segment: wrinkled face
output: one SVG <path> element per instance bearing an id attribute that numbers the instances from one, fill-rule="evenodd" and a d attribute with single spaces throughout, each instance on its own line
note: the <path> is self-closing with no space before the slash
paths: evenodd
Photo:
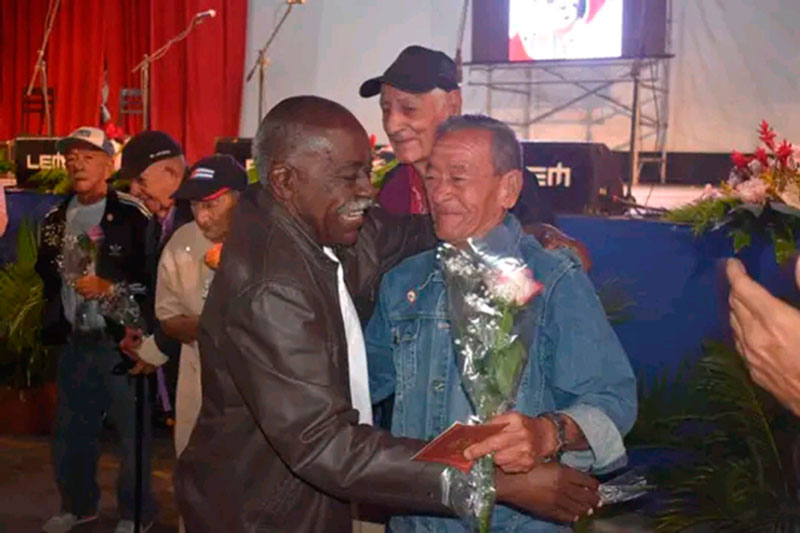
<path id="1" fill-rule="evenodd" d="M 230 227 L 234 210 L 238 202 L 238 192 L 230 191 L 216 198 L 209 200 L 191 201 L 191 207 L 196 223 L 205 237 L 216 244 L 224 241 Z"/>
<path id="2" fill-rule="evenodd" d="M 503 220 L 506 210 L 511 208 L 516 202 L 521 184 L 521 173 L 515 170 L 499 176 L 494 173 L 491 149 L 492 134 L 487 131 L 474 129 L 449 132 L 439 138 L 434 145 L 428 164 L 425 185 L 437 236 L 442 240 L 459 246 L 469 238 L 483 236 Z"/>
<path id="3" fill-rule="evenodd" d="M 137 181 L 142 200 L 151 212 L 158 214 L 163 212 L 172 206 L 174 202 L 171 197 L 181 184 L 183 177 L 182 173 L 175 170 L 174 166 L 171 166 L 167 160 L 162 160 L 152 164 L 133 180 Z"/>
<path id="4" fill-rule="evenodd" d="M 79 194 L 86 193 L 102 189 L 113 171 L 113 160 L 105 152 L 95 149 L 78 145 L 69 148 L 65 156 L 65 167 L 71 181 L 73 190 Z"/>
<path id="5" fill-rule="evenodd" d="M 318 243 L 325 245 L 354 245 L 364 218 L 364 211 L 371 205 L 376 192 L 370 181 L 371 159 L 369 140 L 365 131 L 360 126 L 348 128 L 330 128 L 303 154 L 297 156 L 301 159 L 294 167 L 298 177 L 291 201 L 297 213 L 310 227 Z"/>
<path id="6" fill-rule="evenodd" d="M 382 84 L 380 98 L 383 126 L 398 160 L 402 163 L 411 164 L 426 160 L 431 152 L 437 127 L 450 116 L 458 112 L 448 105 L 446 92 L 438 90 L 418 94 L 406 92 L 386 84 Z"/>
<path id="7" fill-rule="evenodd" d="M 152 199 L 143 192 L 140 180 L 133 179 L 130 184 L 129 193 L 141 201 L 151 213 L 157 212 L 160 206 Z"/>

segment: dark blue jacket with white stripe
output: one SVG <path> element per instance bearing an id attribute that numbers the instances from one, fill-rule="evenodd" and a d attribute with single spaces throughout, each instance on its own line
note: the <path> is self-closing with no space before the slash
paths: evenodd
<path id="1" fill-rule="evenodd" d="M 101 244 L 95 274 L 116 284 L 125 284 L 130 292 L 134 294 L 148 327 L 152 327 L 152 301 L 154 292 L 146 261 L 147 252 L 146 241 L 148 225 L 151 215 L 139 201 L 130 195 L 116 191 L 109 187 L 106 199 L 106 206 L 100 224 L 104 237 Z M 43 280 L 45 304 L 42 331 L 43 340 L 46 344 L 55 345 L 66 343 L 71 331 L 71 326 L 64 316 L 61 294 L 62 281 L 57 262 L 58 257 L 61 253 L 65 229 L 67 208 L 72 198 L 72 194 L 46 214 L 41 227 L 39 250 L 35 269 Z M 119 329 L 110 333 L 119 336 Z"/>

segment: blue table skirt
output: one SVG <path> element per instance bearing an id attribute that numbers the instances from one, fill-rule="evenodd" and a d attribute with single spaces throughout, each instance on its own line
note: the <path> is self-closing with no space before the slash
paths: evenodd
<path id="1" fill-rule="evenodd" d="M 722 271 L 723 259 L 733 255 L 730 238 L 720 231 L 696 239 L 688 227 L 663 222 L 576 216 L 558 216 L 558 225 L 567 233 L 583 242 L 590 250 L 594 264 L 590 276 L 597 287 L 611 283 L 623 292 L 633 303 L 628 320 L 614 326 L 637 374 L 649 378 L 674 370 L 684 359 L 698 357 L 702 341 L 709 339 L 727 339 L 730 334 L 727 324 L 727 288 Z M 751 274 L 775 294 L 787 300 L 798 301 L 799 295 L 794 283 L 793 268 L 776 265 L 771 246 L 763 240 L 755 239 L 754 244 L 740 254 Z M 55 196 L 23 192 L 7 194 L 10 223 L 6 235 L 0 238 L 0 264 L 15 258 L 16 232 L 22 217 L 38 221 L 60 199 Z"/>
<path id="2" fill-rule="evenodd" d="M 700 356 L 702 342 L 707 339 L 730 340 L 731 334 L 728 324 L 728 289 L 724 274 L 724 259 L 734 256 L 731 239 L 722 230 L 696 238 L 689 227 L 664 222 L 577 216 L 561 216 L 556 220 L 562 230 L 583 242 L 590 250 L 594 264 L 590 277 L 597 287 L 613 280 L 635 304 L 630 308 L 632 319 L 614 326 L 638 376 L 653 378 L 661 373 L 674 371 L 683 360 Z M 754 238 L 754 243 L 739 254 L 751 275 L 776 295 L 789 301 L 798 301 L 798 291 L 795 285 L 793 263 L 782 267 L 776 264 L 771 244 L 762 238 Z"/>

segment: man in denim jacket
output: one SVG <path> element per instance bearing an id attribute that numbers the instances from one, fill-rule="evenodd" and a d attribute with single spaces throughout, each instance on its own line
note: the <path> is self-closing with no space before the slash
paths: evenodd
<path id="1" fill-rule="evenodd" d="M 626 459 L 623 438 L 636 419 L 636 386 L 629 362 L 579 261 L 565 250 L 546 251 L 535 239 L 522 231 L 518 220 L 507 212 L 518 199 L 522 179 L 520 148 L 512 130 L 492 118 L 477 116 L 452 117 L 440 127 L 424 181 L 438 238 L 457 246 L 471 237 L 481 237 L 502 223 L 518 244 L 517 254 L 525 260 L 544 289 L 531 303 L 537 323 L 514 410 L 489 422 L 507 425 L 502 432 L 465 450 L 469 460 L 494 451 L 496 464 L 506 472 L 539 472 L 542 500 L 537 517 L 498 505 L 493 518 L 492 531 L 560 531 L 562 526 L 554 522 L 569 522 L 590 511 L 595 494 L 581 471 L 606 472 L 623 465 Z M 394 393 L 395 399 L 391 430 L 394 435 L 431 440 L 455 421 L 466 421 L 473 411 L 464 392 L 452 345 L 444 279 L 435 251 L 427 251 L 404 261 L 383 278 L 377 308 L 365 332 L 373 404 Z M 456 519 L 427 516 L 392 517 L 389 525 L 392 532 L 463 532 L 466 527 Z"/>

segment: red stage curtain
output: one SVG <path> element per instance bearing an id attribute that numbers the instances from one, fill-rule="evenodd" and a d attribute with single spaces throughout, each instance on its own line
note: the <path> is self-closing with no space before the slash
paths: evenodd
<path id="1" fill-rule="evenodd" d="M 166 130 L 183 144 L 190 162 L 212 152 L 215 137 L 238 135 L 245 50 L 247 0 L 82 0 L 78 2 L 62 0 L 47 50 L 49 84 L 56 92 L 55 135 L 65 135 L 78 126 L 99 124 L 103 72 L 107 69 L 110 92 L 107 103 L 113 121 L 131 134 L 141 130 L 141 117 L 126 117 L 121 124 L 118 114 L 120 88 L 139 87 L 139 76 L 130 72 L 147 50 L 152 51 L 183 30 L 196 12 L 216 9 L 216 18 L 204 20 L 186 40 L 174 46 L 151 70 L 151 128 Z M 0 55 L 3 59 L 0 69 L 0 139 L 11 139 L 19 134 L 22 89 L 28 84 L 42 36 L 49 0 L 0 0 Z"/>
<path id="2" fill-rule="evenodd" d="M 103 48 L 103 23 L 106 13 L 105 0 L 83 0 L 79 2 L 63 1 L 57 15 L 45 57 L 47 63 L 48 85 L 55 89 L 54 130 L 56 135 L 65 135 L 81 124 L 98 124 L 101 85 Z M 0 55 L 3 59 L 0 83 L 0 139 L 9 139 L 19 134 L 22 94 L 29 82 L 42 38 L 49 0 L 30 0 L 23 2 L 12 0 L 0 0 L 2 36 L 0 42 Z M 35 118 L 29 128 L 36 129 L 39 123 Z M 37 77 L 37 87 L 42 85 Z M 47 132 L 43 126 L 41 133 Z"/>
<path id="3" fill-rule="evenodd" d="M 136 89 L 140 88 L 140 74 L 132 72 L 133 67 L 137 65 L 148 51 L 150 42 L 150 10 L 151 0 L 108 0 L 110 15 L 106 26 L 105 61 L 109 91 L 107 107 L 111 115 L 111 122 L 120 127 L 129 135 L 142 130 L 142 115 L 129 114 L 119 116 L 120 90 L 124 88 Z"/>
<path id="4" fill-rule="evenodd" d="M 236 136 L 238 132 L 244 66 L 247 6 L 247 0 L 173 0 L 170 11 L 160 11 L 153 21 L 153 48 L 157 47 L 182 30 L 196 13 L 214 8 L 218 15 L 201 23 L 186 40 L 174 46 L 172 50 L 154 65 L 152 73 L 152 128 L 164 130 L 174 135 L 183 146 L 190 162 L 212 153 L 217 136 Z"/>

